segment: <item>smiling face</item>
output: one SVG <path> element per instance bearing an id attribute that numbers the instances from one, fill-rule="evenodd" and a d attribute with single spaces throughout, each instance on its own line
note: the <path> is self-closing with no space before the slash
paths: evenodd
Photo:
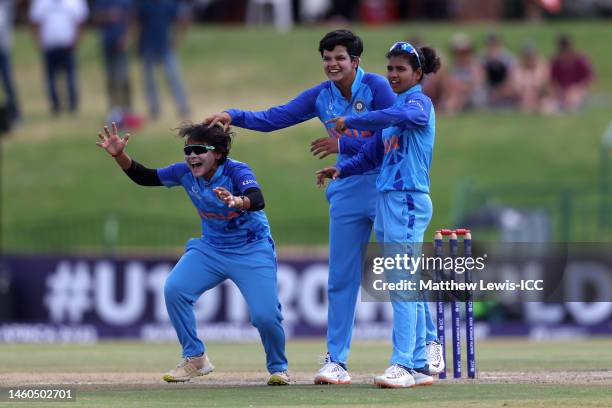
<path id="1" fill-rule="evenodd" d="M 221 154 L 212 150 L 208 150 L 201 154 L 197 154 L 191 151 L 190 155 L 185 155 L 185 160 L 189 167 L 194 177 L 203 177 L 208 180 L 210 180 L 214 174 L 218 166 L 218 161 L 222 156 Z M 199 142 L 190 138 L 185 141 L 185 146 L 190 145 L 205 145 L 205 143 Z"/>
<path id="2" fill-rule="evenodd" d="M 399 94 L 409 89 L 418 83 L 421 76 L 421 69 L 419 68 L 415 71 L 411 66 L 407 58 L 401 55 L 399 56 L 390 56 L 387 67 L 387 77 L 392 89 L 395 93 Z"/>
<path id="3" fill-rule="evenodd" d="M 355 77 L 359 59 L 350 57 L 345 46 L 337 45 L 332 51 L 324 50 L 322 55 L 324 72 L 329 79 L 337 84 L 352 83 Z"/>

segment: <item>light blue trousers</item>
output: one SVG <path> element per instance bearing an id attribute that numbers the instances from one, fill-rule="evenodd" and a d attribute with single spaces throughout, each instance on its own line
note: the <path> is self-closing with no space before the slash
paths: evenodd
<path id="1" fill-rule="evenodd" d="M 424 234 L 432 215 L 432 204 L 428 194 L 415 192 L 394 191 L 381 193 L 378 198 L 377 209 L 376 228 L 383 230 L 384 256 L 393 256 L 399 252 L 407 253 L 411 256 L 420 256 Z M 399 293 L 390 292 L 393 311 L 393 333 L 392 337 L 393 349 L 390 364 L 399 364 L 409 368 L 421 368 L 427 364 L 426 342 L 428 321 L 432 318 L 427 316 L 429 308 L 422 296 L 412 293 L 412 297 L 404 297 L 405 293 Z M 415 281 L 418 285 L 419 270 L 412 275 L 404 270 L 392 270 L 387 276 L 387 281 L 396 281 L 400 278 Z"/>
<path id="2" fill-rule="evenodd" d="M 282 324 L 281 307 L 278 298 L 276 271 L 276 258 L 273 240 L 269 238 L 247 244 L 239 248 L 223 249 L 213 247 L 199 239 L 188 240 L 186 251 L 167 278 L 164 289 L 166 307 L 171 321 L 175 329 L 183 350 L 183 357 L 195 356 L 205 352 L 204 343 L 197 337 L 196 322 L 193 306 L 201 294 L 228 279 L 235 283 L 244 297 L 249 309 L 251 323 L 258 329 L 266 355 L 267 370 L 271 373 L 286 370 L 288 365 L 285 353 L 285 336 Z"/>
<path id="3" fill-rule="evenodd" d="M 333 362 L 347 363 L 355 317 L 356 305 L 361 279 L 363 248 L 369 241 L 377 212 L 377 199 L 380 194 L 376 188 L 377 173 L 372 175 L 355 176 L 333 181 L 329 184 L 326 193 L 329 204 L 329 260 L 327 349 Z M 429 311 L 429 307 L 425 304 L 427 332 L 427 341 L 437 340 L 436 327 Z M 376 241 L 383 242 L 382 225 L 375 228 Z"/>

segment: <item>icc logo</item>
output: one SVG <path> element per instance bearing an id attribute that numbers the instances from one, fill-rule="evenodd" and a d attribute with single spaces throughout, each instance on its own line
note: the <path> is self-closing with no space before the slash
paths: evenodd
<path id="1" fill-rule="evenodd" d="M 358 100 L 354 103 L 353 107 L 354 106 L 355 111 L 360 112 L 364 111 L 365 107 L 365 103 L 363 101 L 359 100 Z"/>

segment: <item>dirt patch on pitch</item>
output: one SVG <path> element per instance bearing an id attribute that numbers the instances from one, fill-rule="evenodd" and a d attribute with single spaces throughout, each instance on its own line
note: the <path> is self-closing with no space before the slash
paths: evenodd
<path id="1" fill-rule="evenodd" d="M 116 386 L 153 387 L 164 385 L 171 387 L 260 385 L 265 384 L 267 377 L 266 373 L 222 372 L 216 372 L 210 375 L 194 379 L 188 383 L 180 383 L 168 384 L 163 381 L 160 373 L 142 372 L 107 372 L 85 373 L 47 372 L 49 373 L 15 373 L 0 375 L 0 386 L 31 385 L 56 385 L 94 387 Z M 612 371 L 604 370 L 600 371 L 571 371 L 549 372 L 517 372 L 487 371 L 479 372 L 477 380 L 459 379 L 449 379 L 439 381 L 447 384 L 460 383 L 497 384 L 561 384 L 612 385 Z M 353 378 L 353 384 L 371 384 L 373 379 L 372 373 L 351 373 Z M 297 384 L 312 384 L 312 372 L 293 372 L 293 378 Z"/>

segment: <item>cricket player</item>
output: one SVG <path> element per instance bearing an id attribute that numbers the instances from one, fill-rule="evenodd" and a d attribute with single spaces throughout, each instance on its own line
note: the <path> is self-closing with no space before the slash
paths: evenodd
<path id="1" fill-rule="evenodd" d="M 432 213 L 432 205 L 429 195 L 429 173 L 432 157 L 435 134 L 435 112 L 431 100 L 423 92 L 420 84 L 426 74 L 434 73 L 440 68 L 440 61 L 434 49 L 428 47 L 416 48 L 404 41 L 393 44 L 388 54 L 387 78 L 393 90 L 398 95 L 392 107 L 359 115 L 342 116 L 328 120 L 339 131 L 349 128 L 382 132 L 362 147 L 357 155 L 339 163 L 334 167 L 326 167 L 317 172 L 318 184 L 322 185 L 325 178 L 344 180 L 358 174 L 366 173 L 380 166 L 376 187 L 379 191 L 376 216 L 376 229 L 382 229 L 384 246 L 393 245 L 418 254 Z M 393 332 L 393 350 L 389 366 L 383 374 L 375 377 L 375 384 L 387 388 L 398 388 L 432 384 L 426 349 L 427 326 L 426 317 L 427 305 L 420 296 L 409 300 L 392 292 L 390 295 L 394 313 Z"/>
<path id="2" fill-rule="evenodd" d="M 356 154 L 364 143 L 372 138 L 373 132 L 368 130 L 358 130 L 349 126 L 341 132 L 324 122 L 336 116 L 355 115 L 359 116 L 371 111 L 384 109 L 393 105 L 396 97 L 388 82 L 381 75 L 365 72 L 359 65 L 363 47 L 362 40 L 349 30 L 335 30 L 326 34 L 319 43 L 319 51 L 323 60 L 323 69 L 329 80 L 305 91 L 286 104 L 255 112 L 236 109 L 229 109 L 206 118 L 203 122 L 211 124 L 219 123 L 268 132 L 291 126 L 316 117 L 323 123 L 329 136 L 312 141 L 311 152 L 321 158 L 334 153 L 338 154 L 338 163 Z M 362 246 L 369 241 L 376 212 L 376 181 L 379 171 L 377 166 L 357 177 L 348 177 L 330 183 L 325 194 L 330 205 L 328 303 L 327 356 L 323 366 L 316 375 L 314 381 L 318 384 L 347 384 L 351 381 L 346 364 L 349 352 L 361 275 Z M 443 368 L 442 350 L 437 338 L 436 326 L 427 306 L 427 347 L 432 373 L 440 372 Z"/>
<path id="3" fill-rule="evenodd" d="M 167 278 L 164 289 L 166 308 L 182 347 L 182 362 L 163 376 L 166 382 L 185 382 L 194 377 L 209 374 L 214 368 L 207 355 L 204 343 L 198 338 L 193 307 L 198 298 L 206 291 L 217 286 L 227 279 L 235 283 L 246 300 L 252 324 L 258 329 L 266 355 L 266 363 L 269 374 L 268 385 L 289 385 L 290 380 L 285 352 L 285 339 L 277 287 L 277 267 L 275 249 L 267 218 L 263 210 L 265 204 L 261 190 L 251 169 L 245 164 L 228 158 L 231 145 L 231 133 L 220 126 L 184 125 L 179 130 L 179 136 L 184 138 L 184 161 L 160 169 L 149 169 L 131 159 L 124 151 L 130 137 L 119 138 L 114 122 L 111 131 L 105 126 L 105 136 L 100 132 L 97 145 L 107 151 L 129 178 L 141 186 L 183 186 L 201 219 L 202 237 L 188 240 L 185 252 Z"/>
<path id="4" fill-rule="evenodd" d="M 360 176 L 350 177 L 330 183 L 326 193 L 330 208 L 329 238 L 330 242 L 329 255 L 327 355 L 323 366 L 313 379 L 316 384 L 349 384 L 351 380 L 346 364 L 349 352 L 361 275 L 362 246 L 369 241 L 376 210 L 376 193 L 375 184 L 379 169 L 374 168 Z M 206 118 L 203 122 L 211 124 L 222 123 L 226 125 L 232 124 L 239 127 L 268 132 L 292 126 L 316 117 L 323 123 L 328 119 L 345 115 L 360 115 L 392 106 L 395 96 L 385 78 L 377 74 L 365 72 L 360 66 L 360 57 L 363 51 L 363 41 L 349 30 L 336 30 L 326 34 L 319 43 L 319 51 L 323 61 L 323 69 L 329 80 L 304 91 L 288 103 L 258 112 L 230 109 Z M 322 158 L 337 152 L 339 161 L 349 158 L 358 152 L 362 145 L 374 134 L 368 130 L 360 131 L 350 127 L 338 133 L 332 125 L 326 125 L 327 137 L 313 141 L 310 151 Z"/>

